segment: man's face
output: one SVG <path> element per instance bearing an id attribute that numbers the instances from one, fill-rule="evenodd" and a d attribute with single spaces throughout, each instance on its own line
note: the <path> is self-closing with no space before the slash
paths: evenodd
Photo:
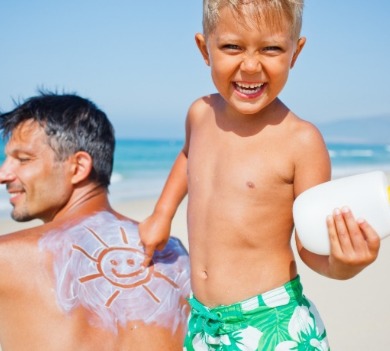
<path id="1" fill-rule="evenodd" d="M 27 120 L 19 125 L 13 132 L 5 150 L 6 155 L 6 159 L 0 169 L 0 184 L 6 184 L 7 190 L 11 196 L 9 201 L 13 207 L 11 216 L 14 220 L 22 222 L 34 219 L 40 219 L 46 222 L 51 221 L 56 215 L 67 203 L 71 195 L 72 191 L 70 161 L 56 161 L 55 153 L 47 143 L 48 139 L 43 129 L 38 123 L 31 120 Z"/>

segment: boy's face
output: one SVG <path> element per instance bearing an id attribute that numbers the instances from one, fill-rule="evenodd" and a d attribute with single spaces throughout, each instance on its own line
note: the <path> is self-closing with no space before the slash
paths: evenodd
<path id="1" fill-rule="evenodd" d="M 239 24 L 229 9 L 225 7 L 221 10 L 219 22 L 213 32 L 206 38 L 200 34 L 196 34 L 196 41 L 206 63 L 211 69 L 212 79 L 218 91 L 221 95 L 234 110 L 242 114 L 254 114 L 260 111 L 276 99 L 287 81 L 289 71 L 293 66 L 305 42 L 304 38 L 297 40 L 291 39 L 291 31 L 287 25 L 285 29 L 268 28 L 266 24 L 260 28 L 254 25 L 246 26 Z"/>

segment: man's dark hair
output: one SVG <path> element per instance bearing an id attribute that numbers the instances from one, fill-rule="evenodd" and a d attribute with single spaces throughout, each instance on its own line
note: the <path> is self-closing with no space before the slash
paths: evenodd
<path id="1" fill-rule="evenodd" d="M 63 161 L 73 154 L 79 151 L 87 152 L 93 160 L 93 168 L 89 179 L 107 188 L 109 184 L 113 166 L 113 160 L 115 145 L 114 129 L 104 112 L 97 108 L 95 104 L 89 100 L 80 97 L 74 94 L 58 94 L 47 92 L 42 92 L 37 96 L 31 97 L 11 111 L 0 115 L 0 128 L 4 139 L 8 138 L 18 125 L 28 120 L 36 121 L 42 126 L 48 138 L 48 143 L 55 153 L 59 162 Z"/>

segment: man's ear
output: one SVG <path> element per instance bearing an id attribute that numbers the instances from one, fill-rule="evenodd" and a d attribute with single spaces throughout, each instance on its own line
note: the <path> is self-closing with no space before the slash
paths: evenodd
<path id="1" fill-rule="evenodd" d="M 77 151 L 72 157 L 71 155 L 72 161 L 71 159 L 72 165 L 72 184 L 76 184 L 81 182 L 88 178 L 92 170 L 93 166 L 93 162 L 92 158 L 89 154 L 89 153 L 82 151 Z"/>
<path id="2" fill-rule="evenodd" d="M 197 33 L 195 36 L 195 40 L 198 47 L 206 64 L 209 65 L 210 65 L 210 60 L 207 45 L 206 40 L 204 35 L 200 33 Z"/>
<path id="3" fill-rule="evenodd" d="M 302 37 L 298 39 L 297 46 L 292 59 L 290 66 L 290 68 L 293 68 L 297 59 L 303 48 L 306 42 L 306 38 L 304 37 Z"/>

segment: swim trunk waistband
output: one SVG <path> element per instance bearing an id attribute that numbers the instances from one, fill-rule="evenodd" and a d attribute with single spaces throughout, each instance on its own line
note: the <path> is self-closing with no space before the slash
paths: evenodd
<path id="1" fill-rule="evenodd" d="M 223 305 L 217 306 L 213 308 L 207 308 L 209 312 L 214 313 L 220 318 L 230 314 L 233 310 L 235 314 L 249 312 L 257 309 L 262 306 L 267 307 L 276 307 L 288 304 L 291 299 L 299 301 L 302 297 L 302 293 L 303 289 L 300 280 L 300 276 L 298 275 L 294 279 L 279 287 L 266 292 L 257 296 L 252 297 L 243 301 L 232 304 L 227 306 Z M 193 296 L 189 300 L 190 304 L 197 309 L 199 303 L 204 310 L 205 306 Z"/>
<path id="2" fill-rule="evenodd" d="M 280 287 L 276 288 L 257 296 L 229 305 L 222 305 L 210 308 L 204 305 L 193 296 L 188 299 L 192 309 L 192 322 L 190 322 L 192 328 L 197 331 L 204 328 L 206 332 L 212 335 L 216 333 L 228 333 L 233 331 L 242 327 L 244 322 L 245 317 L 253 311 L 257 313 L 264 308 L 265 310 L 289 304 L 291 300 L 298 301 L 303 299 L 302 290 L 299 274 L 298 276 Z"/>

